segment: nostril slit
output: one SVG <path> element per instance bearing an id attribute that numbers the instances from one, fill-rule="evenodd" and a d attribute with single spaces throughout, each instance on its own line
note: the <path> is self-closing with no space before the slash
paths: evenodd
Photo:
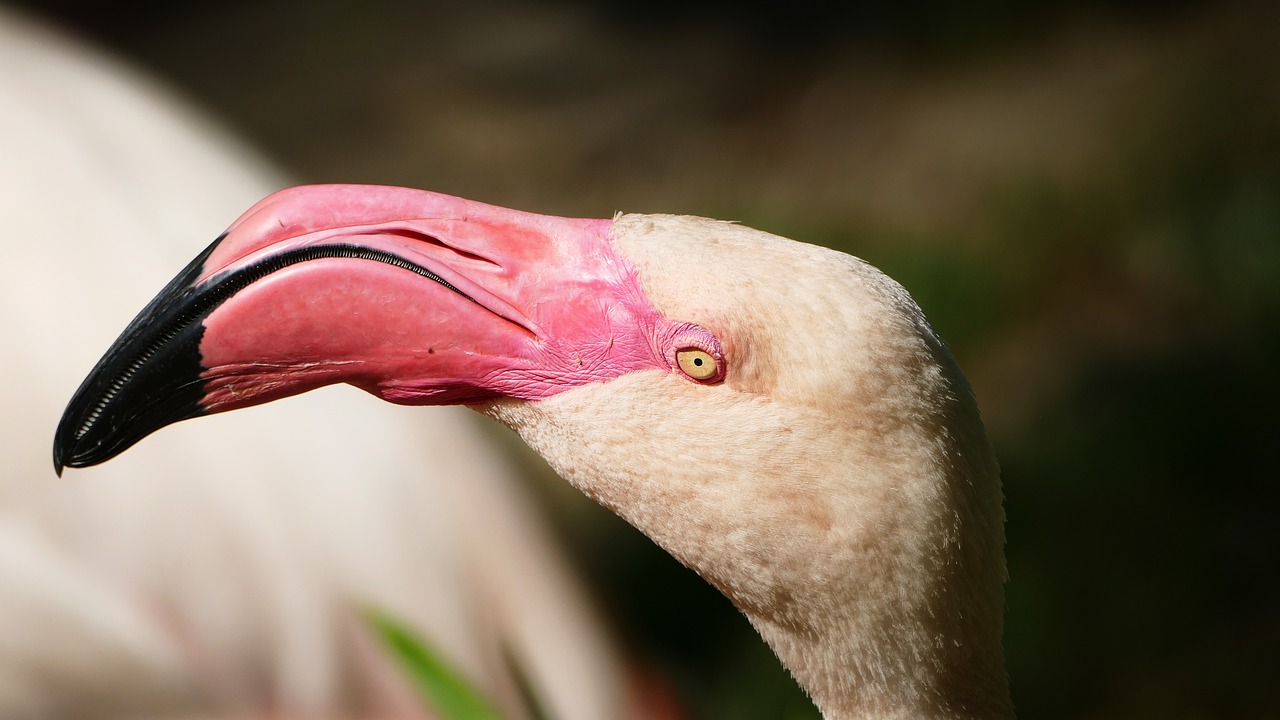
<path id="1" fill-rule="evenodd" d="M 462 258 L 500 268 L 500 264 L 489 258 L 449 244 L 437 237 L 422 232 L 407 228 L 394 228 L 385 230 L 380 230 L 378 234 L 389 235 L 403 238 L 413 241 L 427 244 L 442 248 Z"/>

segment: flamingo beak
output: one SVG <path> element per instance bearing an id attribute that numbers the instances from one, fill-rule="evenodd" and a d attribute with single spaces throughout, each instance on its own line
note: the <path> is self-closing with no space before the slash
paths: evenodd
<path id="1" fill-rule="evenodd" d="M 611 248 L 610 221 L 570 219 L 524 213 L 424 191 L 376 186 L 310 186 L 280 191 L 254 206 L 181 272 L 128 326 L 73 395 L 57 430 L 54 446 L 55 470 L 105 462 L 161 427 L 188 418 L 258 404 L 339 382 L 350 383 L 391 402 L 406 404 L 470 404 L 502 397 L 537 400 L 587 382 L 600 382 L 642 368 L 670 369 L 663 340 L 689 328 L 663 319 L 642 294 L 633 268 Z"/>

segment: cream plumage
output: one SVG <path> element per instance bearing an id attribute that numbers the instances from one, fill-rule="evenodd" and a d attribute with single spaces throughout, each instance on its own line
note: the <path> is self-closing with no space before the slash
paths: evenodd
<path id="1" fill-rule="evenodd" d="M 968 384 L 903 287 L 854 257 L 729 224 L 695 218 L 630 215 L 614 223 L 615 244 L 636 266 L 646 294 L 664 314 L 700 323 L 725 340 L 729 371 L 723 384 L 703 388 L 670 373 L 637 374 L 573 389 L 536 403 L 500 401 L 483 410 L 510 425 L 574 485 L 624 517 L 721 590 L 744 612 L 828 717 L 999 717 L 1011 715 L 1001 644 L 1003 605 L 1003 516 L 997 466 Z"/>

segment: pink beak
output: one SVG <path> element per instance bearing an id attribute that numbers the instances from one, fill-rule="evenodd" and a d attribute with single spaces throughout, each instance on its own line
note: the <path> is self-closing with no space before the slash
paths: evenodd
<path id="1" fill-rule="evenodd" d="M 185 269 L 135 319 L 89 375 L 68 406 L 55 437 L 55 468 L 87 466 L 110 459 L 158 428 L 185 418 L 257 404 L 338 382 L 347 382 L 389 401 L 406 404 L 463 404 L 504 397 L 535 401 L 584 384 L 643 369 L 675 370 L 672 348 L 697 347 L 723 357 L 717 340 L 699 326 L 666 320 L 643 296 L 633 267 L 611 247 L 611 221 L 570 219 L 525 213 L 423 191 L 392 187 L 335 185 L 291 188 L 257 203 Z"/>

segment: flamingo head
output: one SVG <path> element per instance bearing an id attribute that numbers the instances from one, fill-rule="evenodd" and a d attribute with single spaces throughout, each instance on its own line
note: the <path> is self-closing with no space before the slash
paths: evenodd
<path id="1" fill-rule="evenodd" d="M 729 223 L 681 216 L 624 214 L 607 221 L 538 216 L 417 190 L 360 186 L 315 186 L 281 191 L 252 208 L 179 274 L 127 328 L 74 395 L 55 437 L 56 468 L 102 463 L 166 424 L 346 382 L 397 404 L 467 404 L 513 428 L 575 486 L 622 516 L 724 592 L 750 619 L 824 710 L 835 716 L 896 712 L 917 718 L 961 710 L 995 717 L 1010 710 L 1002 654 L 1003 519 L 998 471 L 970 390 L 950 354 L 904 289 L 860 259 Z"/>

